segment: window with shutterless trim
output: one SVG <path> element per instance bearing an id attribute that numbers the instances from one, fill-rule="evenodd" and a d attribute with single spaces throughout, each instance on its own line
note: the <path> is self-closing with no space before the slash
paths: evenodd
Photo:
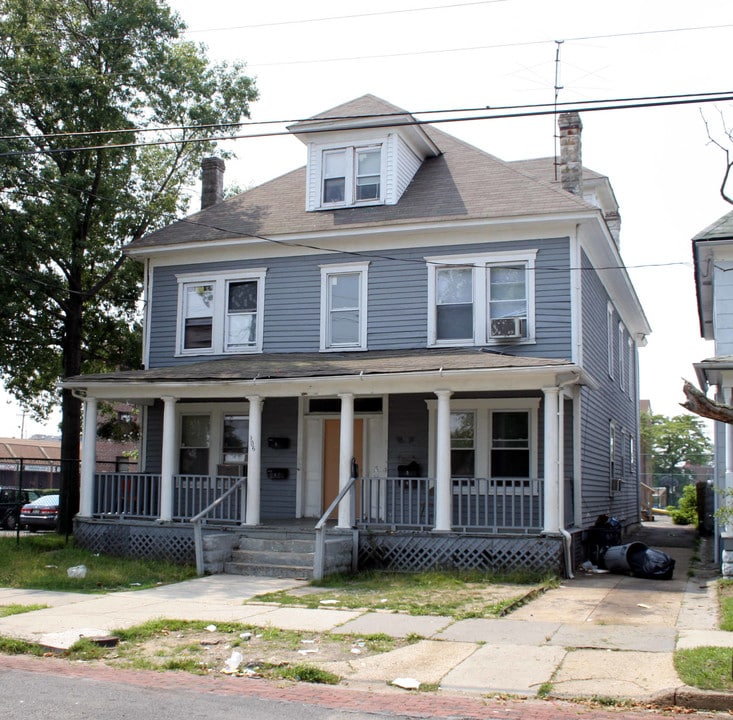
<path id="1" fill-rule="evenodd" d="M 235 272 L 215 272 L 203 275 L 182 274 L 177 276 L 178 286 L 178 315 L 176 349 L 178 355 L 199 355 L 203 354 L 260 352 L 262 348 L 262 325 L 265 269 L 254 269 Z"/>
<path id="2" fill-rule="evenodd" d="M 321 266 L 321 321 L 320 350 L 363 350 L 367 348 L 367 316 L 368 262 L 332 264 Z"/>
<path id="3" fill-rule="evenodd" d="M 428 346 L 474 345 L 534 342 L 534 299 L 535 289 L 534 274 L 536 250 L 475 255 L 425 257 L 428 265 Z"/>
<path id="4" fill-rule="evenodd" d="M 320 201 L 321 207 L 346 206 L 380 203 L 383 199 L 383 173 L 382 144 L 374 144 L 362 146 L 349 146 L 323 149 L 321 155 L 321 180 Z"/>

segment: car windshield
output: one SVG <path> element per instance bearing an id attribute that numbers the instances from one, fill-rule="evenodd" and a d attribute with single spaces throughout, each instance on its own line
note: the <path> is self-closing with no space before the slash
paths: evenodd
<path id="1" fill-rule="evenodd" d="M 59 504 L 59 495 L 55 494 L 51 495 L 42 496 L 30 503 L 27 504 L 35 507 L 42 506 L 53 506 Z"/>

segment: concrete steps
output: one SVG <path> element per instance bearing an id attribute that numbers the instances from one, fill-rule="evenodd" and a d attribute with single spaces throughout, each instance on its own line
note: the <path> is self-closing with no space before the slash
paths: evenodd
<path id="1" fill-rule="evenodd" d="M 224 572 L 229 574 L 248 575 L 288 578 L 309 579 L 313 577 L 315 546 L 314 533 L 295 533 L 277 534 L 259 533 L 251 536 L 241 535 L 237 544 L 232 550 L 231 557 L 224 565 Z"/>

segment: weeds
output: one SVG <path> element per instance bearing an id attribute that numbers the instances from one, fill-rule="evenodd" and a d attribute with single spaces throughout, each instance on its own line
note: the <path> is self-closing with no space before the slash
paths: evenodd
<path id="1" fill-rule="evenodd" d="M 12 537 L 0 537 L 0 586 L 5 587 L 94 593 L 147 588 L 162 584 L 178 582 L 195 577 L 195 568 L 157 561 L 99 555 L 77 547 L 72 539 L 67 542 L 65 538 L 55 534 L 22 536 L 19 543 Z M 68 578 L 67 568 L 85 564 L 87 573 L 85 578 Z"/>

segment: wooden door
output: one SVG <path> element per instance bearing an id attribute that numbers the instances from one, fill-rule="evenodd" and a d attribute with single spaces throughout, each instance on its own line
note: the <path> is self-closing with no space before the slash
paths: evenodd
<path id="1" fill-rule="evenodd" d="M 339 491 L 340 428 L 340 419 L 325 419 L 324 424 L 324 448 L 322 509 L 325 511 L 337 496 Z M 354 419 L 354 454 L 360 474 L 363 470 L 364 447 L 363 429 L 363 419 Z"/>

